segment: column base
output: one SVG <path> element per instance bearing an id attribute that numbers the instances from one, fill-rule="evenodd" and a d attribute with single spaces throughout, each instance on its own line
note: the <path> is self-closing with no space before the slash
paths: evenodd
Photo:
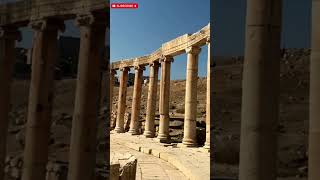
<path id="1" fill-rule="evenodd" d="M 141 134 L 137 131 L 139 130 L 133 129 L 129 129 L 128 133 L 132 135 L 138 135 Z"/>
<path id="2" fill-rule="evenodd" d="M 170 143 L 170 137 L 168 135 L 162 134 L 158 134 L 157 139 L 160 143 Z"/>
<path id="3" fill-rule="evenodd" d="M 144 131 L 143 135 L 147 138 L 154 138 L 154 133 L 151 131 Z"/>
<path id="4" fill-rule="evenodd" d="M 119 127 L 115 127 L 114 131 L 117 133 L 124 133 L 124 128 Z"/>
<path id="5" fill-rule="evenodd" d="M 197 142 L 196 144 L 195 140 L 191 139 L 185 139 L 184 137 L 182 144 L 187 147 L 196 147 L 197 146 Z"/>

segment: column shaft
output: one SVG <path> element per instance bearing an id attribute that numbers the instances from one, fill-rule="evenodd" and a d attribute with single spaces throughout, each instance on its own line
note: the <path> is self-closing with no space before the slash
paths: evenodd
<path id="1" fill-rule="evenodd" d="M 210 40 L 207 41 L 208 49 L 208 53 L 207 70 L 207 84 L 206 101 L 206 137 L 205 148 L 210 149 L 210 128 L 211 114 L 210 110 L 211 106 L 210 104 L 211 88 L 211 64 L 210 47 Z"/>
<path id="2" fill-rule="evenodd" d="M 48 158 L 48 143 L 49 145 L 52 106 L 54 95 L 53 89 L 54 83 L 54 69 L 57 58 L 58 51 L 57 46 L 57 34 L 60 27 L 64 28 L 60 21 L 46 20 L 41 21 L 31 22 L 31 26 L 35 30 L 34 36 L 32 60 L 32 70 L 30 86 L 28 112 L 26 131 L 26 135 L 24 157 L 24 163 L 22 179 L 26 180 L 45 179 L 46 171 L 46 166 Z"/>
<path id="3" fill-rule="evenodd" d="M 248 0 L 247 7 L 245 60 L 243 70 L 242 95 L 241 137 L 240 148 L 240 157 L 239 180 L 276 180 L 277 172 L 276 166 L 277 162 L 277 127 L 279 111 L 279 95 L 280 53 L 281 19 L 282 0 Z"/>
<path id="4" fill-rule="evenodd" d="M 148 92 L 146 118 L 145 125 L 145 129 L 144 134 L 145 136 L 150 138 L 154 137 L 155 133 L 154 121 L 155 121 L 156 102 L 157 98 L 158 80 L 158 73 L 159 67 L 158 63 L 152 63 L 151 65 L 150 63 L 150 68 L 149 87 Z"/>
<path id="5" fill-rule="evenodd" d="M 4 176 L 5 161 L 6 155 L 6 148 L 8 128 L 9 116 L 10 108 L 11 84 L 13 67 L 15 60 L 15 40 L 19 37 L 19 32 L 14 28 L 7 28 L 3 27 L 5 28 L 0 28 L 0 180 L 3 180 Z"/>
<path id="6" fill-rule="evenodd" d="M 132 103 L 132 114 L 131 118 L 130 127 L 129 133 L 133 135 L 139 134 L 139 129 L 138 125 L 139 121 L 141 99 L 142 83 L 142 79 L 144 67 L 135 67 L 135 72 L 134 89 Z"/>
<path id="7" fill-rule="evenodd" d="M 77 26 L 80 27 L 80 36 L 81 40 L 79 56 L 79 63 L 78 68 L 77 83 L 74 112 L 72 124 L 71 145 L 70 144 L 69 163 L 68 180 L 90 180 L 95 179 L 96 153 L 96 146 L 97 128 L 98 116 L 100 101 L 102 70 L 103 61 L 107 61 L 101 52 L 103 52 L 105 48 L 105 34 L 107 26 L 107 17 L 104 15 L 97 15 L 89 14 L 82 16 L 78 16 L 76 20 Z"/>
<path id="8" fill-rule="evenodd" d="M 157 137 L 160 141 L 161 142 L 168 142 L 170 138 L 169 133 L 169 123 L 170 119 L 169 112 L 170 89 L 170 79 L 171 63 L 173 59 L 174 58 L 166 56 L 168 57 L 164 57 L 160 60 L 161 64 L 161 70 L 160 91 L 160 100 L 159 104 L 160 116 L 159 130 L 158 137 Z"/>
<path id="9" fill-rule="evenodd" d="M 200 48 L 196 47 L 191 47 L 187 49 L 186 48 L 187 56 L 187 68 L 186 87 L 185 106 L 184 133 L 183 143 L 184 145 L 189 147 L 196 146 L 196 129 L 197 107 L 197 91 L 198 69 L 198 56 L 200 52 Z"/>
<path id="10" fill-rule="evenodd" d="M 117 117 L 115 131 L 118 133 L 123 133 L 124 131 L 124 115 L 126 107 L 127 86 L 128 74 L 129 68 L 124 68 L 122 69 L 121 70 L 120 84 L 119 91 L 118 102 Z"/>
<path id="11" fill-rule="evenodd" d="M 308 176 L 309 180 L 315 180 L 319 179 L 320 175 L 319 166 L 320 168 L 320 155 L 319 157 L 320 149 L 319 139 L 320 137 L 320 23 L 319 25 L 320 17 L 320 0 L 313 0 L 312 3 L 312 43 L 311 47 L 312 49 L 311 54 L 310 77 L 310 113 L 309 136 L 309 153 L 308 170 L 309 168 Z"/>
<path id="12" fill-rule="evenodd" d="M 110 93 L 109 97 L 110 101 L 110 113 L 112 112 L 113 98 L 113 93 L 115 78 L 116 71 L 115 70 L 111 70 L 110 73 L 110 91 L 109 91 Z M 114 128 L 115 126 L 115 122 L 110 122 L 111 128 Z"/>

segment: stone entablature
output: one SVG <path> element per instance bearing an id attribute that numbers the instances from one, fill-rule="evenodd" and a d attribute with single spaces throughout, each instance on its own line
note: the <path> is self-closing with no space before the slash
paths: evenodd
<path id="1" fill-rule="evenodd" d="M 119 69 L 123 67 L 133 67 L 139 65 L 148 65 L 148 64 L 158 60 L 163 56 L 176 56 L 185 53 L 185 49 L 189 47 L 194 46 L 200 47 L 206 45 L 207 39 L 210 38 L 210 24 L 207 25 L 197 32 L 193 34 L 185 34 L 170 41 L 163 44 L 162 44 L 161 48 L 160 48 L 149 55 L 133 58 L 119 60 L 115 62 L 112 63 L 111 68 L 114 69 Z"/>
<path id="2" fill-rule="evenodd" d="M 107 13 L 109 10 L 109 0 L 70 0 L 66 1 L 60 0 L 44 0 L 40 1 L 32 0 L 24 0 L 16 2 L 4 4 L 0 5 L 0 26 L 16 24 L 22 26 L 27 25 L 29 21 L 54 17 L 65 20 L 74 18 L 78 14 L 84 14 L 90 12 L 98 11 Z"/>

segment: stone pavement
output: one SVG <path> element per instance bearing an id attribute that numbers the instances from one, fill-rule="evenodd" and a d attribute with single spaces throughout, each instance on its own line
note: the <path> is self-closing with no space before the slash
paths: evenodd
<path id="1" fill-rule="evenodd" d="M 206 152 L 203 148 L 193 148 L 177 147 L 173 145 L 166 146 L 156 141 L 156 139 L 146 138 L 141 135 L 133 136 L 129 134 L 125 133 L 119 134 L 111 132 L 111 152 L 129 153 L 135 156 L 138 160 L 137 179 L 173 179 L 182 180 L 187 179 L 198 180 L 209 179 L 210 173 L 210 153 Z"/>

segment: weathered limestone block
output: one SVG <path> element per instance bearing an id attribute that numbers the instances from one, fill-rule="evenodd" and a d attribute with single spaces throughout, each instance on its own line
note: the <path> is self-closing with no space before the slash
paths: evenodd
<path id="1" fill-rule="evenodd" d="M 135 180 L 136 175 L 137 163 L 137 159 L 133 156 L 130 154 L 128 154 L 112 153 L 110 159 L 110 180 Z"/>
<path id="2" fill-rule="evenodd" d="M 111 162 L 110 165 L 110 180 L 119 180 L 120 172 L 120 163 L 118 162 Z"/>
<path id="3" fill-rule="evenodd" d="M 137 163 L 137 159 L 133 156 L 128 159 L 127 158 L 126 164 L 125 164 L 121 167 L 120 180 L 126 180 L 130 179 L 131 180 L 135 180 L 136 175 Z"/>

